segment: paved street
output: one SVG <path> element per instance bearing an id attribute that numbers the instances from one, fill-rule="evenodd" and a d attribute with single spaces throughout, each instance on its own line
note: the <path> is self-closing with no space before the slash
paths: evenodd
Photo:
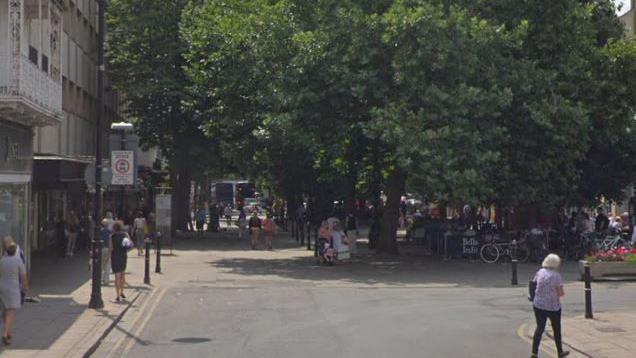
<path id="1" fill-rule="evenodd" d="M 363 251 L 361 257 L 352 262 L 333 267 L 318 266 L 306 250 L 296 247 L 289 238 L 277 238 L 278 249 L 273 252 L 246 250 L 247 244 L 225 234 L 214 238 L 183 241 L 176 245 L 175 256 L 164 259 L 164 275 L 155 281 L 157 288 L 136 306 L 104 341 L 94 356 L 163 357 L 186 356 L 241 357 L 408 357 L 420 356 L 441 357 L 492 357 L 529 355 L 530 347 L 521 329 L 532 323 L 524 287 L 509 287 L 509 266 L 453 261 L 445 262 L 433 257 L 420 257 L 406 253 L 400 257 L 376 257 Z M 600 312 L 629 307 L 636 291 L 635 283 L 596 283 L 595 288 L 595 311 Z M 567 295 L 564 301 L 564 315 L 580 315 L 583 311 L 583 289 L 573 264 L 564 269 Z M 521 282 L 535 269 L 530 265 L 521 267 Z M 551 344 L 547 340 L 544 356 L 552 356 Z"/>

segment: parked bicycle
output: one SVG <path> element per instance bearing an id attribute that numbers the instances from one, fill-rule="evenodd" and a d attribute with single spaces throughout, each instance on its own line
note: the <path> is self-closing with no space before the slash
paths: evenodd
<path id="1" fill-rule="evenodd" d="M 526 262 L 529 257 L 529 252 L 524 240 L 519 241 L 515 240 L 509 241 L 503 241 L 495 236 L 494 240 L 483 245 L 480 250 L 480 256 L 482 261 L 486 263 L 495 263 L 505 258 L 510 260 L 515 259 L 521 262 Z"/>
<path id="2" fill-rule="evenodd" d="M 630 242 L 624 239 L 621 234 L 615 235 L 607 236 L 603 239 L 597 244 L 598 250 L 605 251 L 614 250 L 618 248 L 631 248 Z"/>

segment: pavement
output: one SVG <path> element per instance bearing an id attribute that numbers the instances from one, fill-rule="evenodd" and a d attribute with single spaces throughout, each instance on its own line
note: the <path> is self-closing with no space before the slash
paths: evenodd
<path id="1" fill-rule="evenodd" d="M 28 303 L 18 314 L 13 346 L 0 352 L 0 357 L 163 357 L 184 356 L 253 357 L 411 357 L 415 356 L 466 357 L 528 356 L 534 323 L 523 283 L 534 273 L 537 265 L 525 264 L 519 267 L 520 286 L 510 286 L 510 265 L 462 261 L 445 261 L 413 247 L 403 247 L 400 257 L 376 255 L 362 247 L 358 256 L 347 262 L 331 267 L 316 264 L 312 254 L 284 233 L 275 238 L 274 251 L 250 250 L 248 240 L 238 241 L 234 230 L 204 236 L 186 235 L 162 255 L 163 274 L 152 274 L 152 285 L 143 285 L 143 260 L 134 255 L 130 256 L 128 304 L 115 304 L 112 286 L 103 291 L 106 307 L 98 312 L 86 308 L 90 293 L 90 275 L 87 256 L 65 259 L 45 257 L 33 259 L 33 291 L 42 299 L 42 303 Z M 636 282 L 595 282 L 593 286 L 595 320 L 584 320 L 583 289 L 575 263 L 567 263 L 562 270 L 567 292 L 564 301 L 564 341 L 575 357 L 633 357 L 636 347 L 630 332 L 636 331 L 636 316 L 630 312 L 636 292 Z M 556 356 L 548 335 L 542 345 L 542 357 Z"/>
<path id="2" fill-rule="evenodd" d="M 31 295 L 39 298 L 41 303 L 27 303 L 18 311 L 11 347 L 0 347 L 0 358 L 25 357 L 82 357 L 92 350 L 109 330 L 116 326 L 117 322 L 148 288 L 143 286 L 141 277 L 143 261 L 135 257 L 129 260 L 128 288 L 126 292 L 128 301 L 123 303 L 115 303 L 114 287 L 104 287 L 102 291 L 105 308 L 98 310 L 87 309 L 91 291 L 88 253 L 79 253 L 71 258 L 61 258 L 49 253 L 41 255 L 35 255 L 32 261 L 31 282 L 32 290 Z"/>

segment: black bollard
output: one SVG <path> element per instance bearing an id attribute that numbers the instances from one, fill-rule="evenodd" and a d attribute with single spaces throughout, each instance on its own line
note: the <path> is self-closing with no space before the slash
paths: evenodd
<path id="1" fill-rule="evenodd" d="M 144 280 L 144 284 L 150 284 L 150 267 L 149 269 L 150 263 L 150 240 L 146 239 L 145 242 L 145 246 L 146 250 L 145 255 L 145 261 Z"/>
<path id="2" fill-rule="evenodd" d="M 512 260 L 511 259 L 512 271 L 512 275 L 511 284 L 514 285 L 518 285 L 518 270 L 517 249 L 517 241 L 513 239 L 511 246 L 511 253 L 510 253 Z"/>
<path id="3" fill-rule="evenodd" d="M 591 271 L 589 263 L 586 263 L 584 267 L 585 292 L 585 319 L 593 319 L 592 306 Z"/>
<path id="4" fill-rule="evenodd" d="M 156 259 L 155 272 L 157 273 L 161 273 L 161 234 L 157 232 L 156 239 Z"/>

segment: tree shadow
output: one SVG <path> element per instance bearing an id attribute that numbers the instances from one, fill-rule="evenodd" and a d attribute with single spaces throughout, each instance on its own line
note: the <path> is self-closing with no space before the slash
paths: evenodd
<path id="1" fill-rule="evenodd" d="M 346 262 L 330 266 L 317 263 L 313 256 L 300 256 L 288 258 L 246 258 L 242 257 L 228 258 L 207 262 L 212 266 L 227 274 L 261 279 L 265 278 L 298 280 L 319 285 L 335 285 L 350 284 L 365 288 L 387 287 L 391 288 L 410 287 L 453 287 L 457 286 L 483 288 L 511 288 L 511 268 L 509 264 L 487 264 L 465 260 L 445 261 L 437 257 L 384 256 L 364 254 Z M 521 264 L 518 269 L 519 287 L 526 285 L 538 268 L 536 264 Z M 575 263 L 566 263 L 563 270 L 564 280 L 569 281 L 579 280 Z"/>

